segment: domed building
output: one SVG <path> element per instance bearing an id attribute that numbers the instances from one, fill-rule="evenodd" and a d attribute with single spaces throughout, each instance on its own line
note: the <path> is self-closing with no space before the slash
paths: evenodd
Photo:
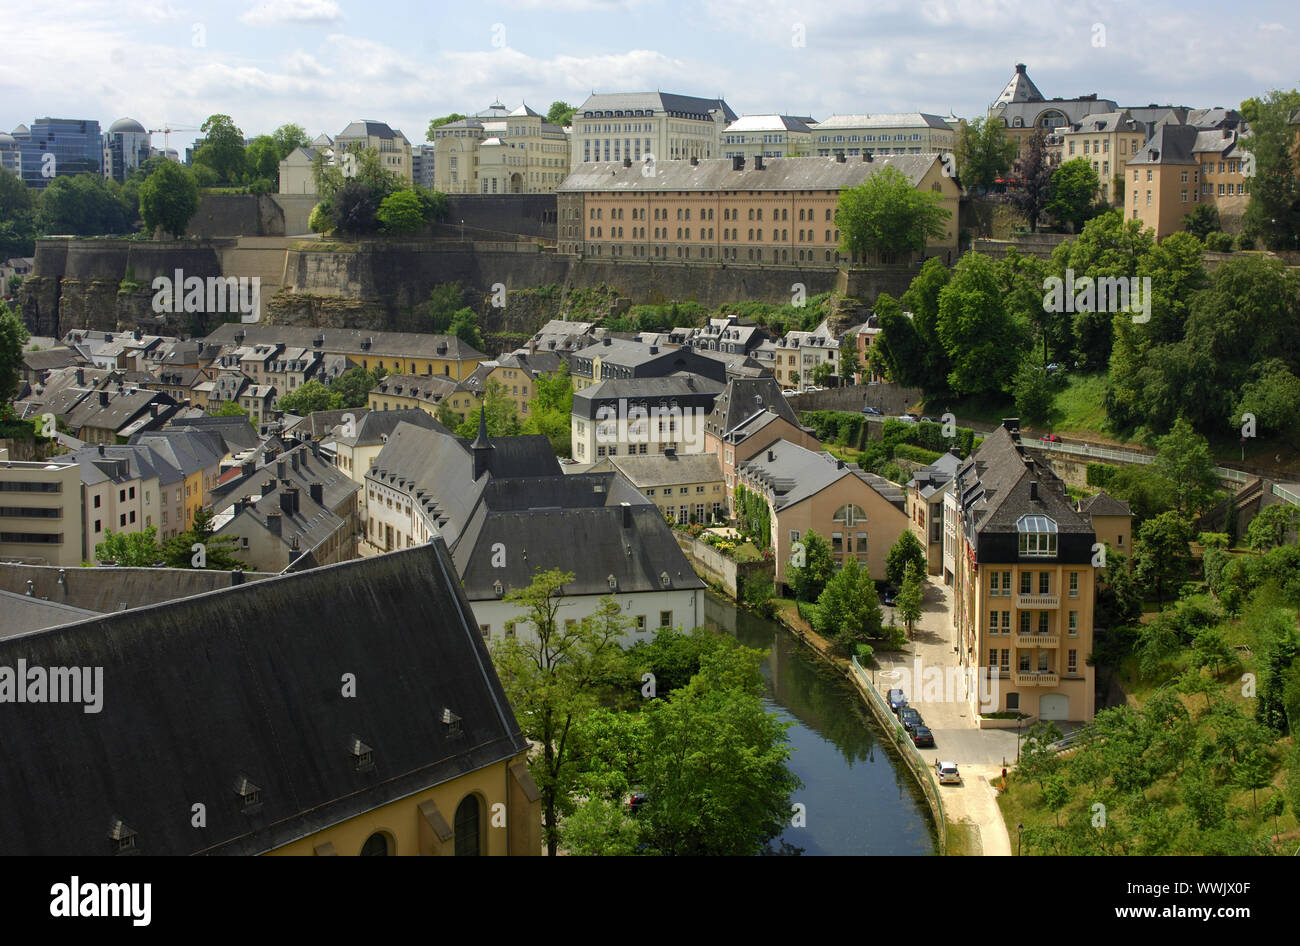
<path id="1" fill-rule="evenodd" d="M 150 154 L 150 135 L 143 125 L 134 119 L 122 118 L 113 123 L 103 137 L 103 165 L 104 175 L 122 183 L 131 169 L 139 167 Z"/>

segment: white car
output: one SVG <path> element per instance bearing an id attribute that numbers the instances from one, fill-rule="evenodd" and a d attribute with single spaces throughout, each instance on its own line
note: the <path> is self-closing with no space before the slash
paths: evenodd
<path id="1" fill-rule="evenodd" d="M 937 777 L 940 784 L 962 784 L 962 780 L 956 763 L 949 761 L 942 761 L 936 760 L 935 767 Z"/>

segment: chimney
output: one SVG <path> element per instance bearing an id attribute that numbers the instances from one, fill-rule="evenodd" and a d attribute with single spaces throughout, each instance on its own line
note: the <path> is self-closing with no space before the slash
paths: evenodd
<path id="1" fill-rule="evenodd" d="M 733 171 L 744 171 L 745 159 L 743 155 L 735 155 L 733 158 L 733 165 L 732 167 Z"/>
<path id="2" fill-rule="evenodd" d="M 603 339 L 603 346 L 612 346 L 612 340 L 610 336 L 605 336 Z"/>
<path id="3" fill-rule="evenodd" d="M 265 496 L 270 494 L 275 491 L 277 484 L 274 479 L 269 479 L 262 484 L 262 495 Z"/>
<path id="4" fill-rule="evenodd" d="M 631 529 L 633 520 L 632 513 L 632 509 L 630 504 L 626 502 L 621 502 L 622 516 L 622 529 Z"/>
<path id="5" fill-rule="evenodd" d="M 277 537 L 281 536 L 281 515 L 278 513 L 271 513 L 267 515 L 266 524 L 267 530 Z"/>
<path id="6" fill-rule="evenodd" d="M 280 510 L 287 516 L 292 517 L 295 511 L 294 507 L 296 499 L 296 489 L 292 488 L 288 488 L 280 491 Z"/>
<path id="7" fill-rule="evenodd" d="M 846 155 L 844 151 L 836 151 L 835 156 L 837 163 L 846 163 Z"/>
<path id="8" fill-rule="evenodd" d="M 292 469 L 296 472 L 299 468 L 299 460 L 297 451 L 294 451 L 289 454 Z"/>
<path id="9" fill-rule="evenodd" d="M 764 170 L 763 155 L 755 155 L 754 162 L 754 170 L 759 171 Z"/>
<path id="10" fill-rule="evenodd" d="M 676 450 L 675 446 L 666 446 L 664 450 L 664 458 L 671 460 L 676 460 Z"/>
<path id="11" fill-rule="evenodd" d="M 244 580 L 244 574 L 242 568 L 236 568 L 231 573 L 231 585 L 234 586 L 242 585 Z"/>
<path id="12" fill-rule="evenodd" d="M 320 452 L 319 442 L 313 439 L 310 443 L 310 447 L 313 457 L 319 458 Z"/>
<path id="13" fill-rule="evenodd" d="M 624 168 L 631 168 L 631 158 L 626 156 L 623 160 L 623 164 Z"/>
<path id="14" fill-rule="evenodd" d="M 1015 432 L 1019 430 L 1019 417 L 1004 417 L 1002 420 L 1002 426 L 1010 432 Z"/>
<path id="15" fill-rule="evenodd" d="M 698 166 L 699 161 L 697 156 L 692 156 L 690 159 L 691 166 Z"/>
<path id="16" fill-rule="evenodd" d="M 246 477 L 251 476 L 255 470 L 255 461 L 250 459 L 244 461 L 241 465 L 241 476 Z"/>
<path id="17" fill-rule="evenodd" d="M 1015 65 L 1015 69 L 1016 73 L 1021 74 L 1026 74 L 1026 64 L 1020 63 Z"/>
<path id="18" fill-rule="evenodd" d="M 84 385 L 85 381 L 85 374 L 83 368 L 76 368 L 76 384 L 79 386 Z"/>
<path id="19" fill-rule="evenodd" d="M 770 449 L 767 452 L 767 456 L 768 462 L 774 462 L 775 458 L 774 451 Z"/>
<path id="20" fill-rule="evenodd" d="M 649 354 L 654 355 L 658 354 L 659 350 L 657 345 L 651 345 L 649 348 Z"/>
<path id="21" fill-rule="evenodd" d="M 101 390 L 99 393 L 99 402 L 100 406 L 105 407 L 109 405 L 109 393 L 105 390 Z"/>
<path id="22" fill-rule="evenodd" d="M 159 409 L 160 405 L 156 402 L 150 403 L 150 416 L 153 418 L 157 418 L 159 414 Z"/>
<path id="23" fill-rule="evenodd" d="M 272 462 L 276 456 L 276 452 L 274 448 L 269 447 L 264 450 L 264 463 L 268 464 Z"/>
<path id="24" fill-rule="evenodd" d="M 105 448 L 103 444 L 98 444 L 98 453 L 102 458 L 105 454 Z"/>
<path id="25" fill-rule="evenodd" d="M 1030 481 L 1030 498 L 1033 502 L 1038 500 L 1038 481 Z"/>
<path id="26" fill-rule="evenodd" d="M 282 480 L 286 478 L 286 465 L 285 460 L 281 459 L 276 461 L 276 478 Z"/>
<path id="27" fill-rule="evenodd" d="M 312 482 L 309 487 L 309 494 L 313 502 L 319 505 L 323 505 L 323 484 L 318 482 Z"/>
<path id="28" fill-rule="evenodd" d="M 954 446 L 949 448 L 949 453 L 956 458 L 961 459 L 961 452 L 960 447 Z"/>

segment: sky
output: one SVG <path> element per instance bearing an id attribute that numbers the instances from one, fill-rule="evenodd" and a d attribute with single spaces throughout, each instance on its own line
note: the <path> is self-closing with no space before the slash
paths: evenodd
<path id="1" fill-rule="evenodd" d="M 557 98 L 579 106 L 591 92 L 660 91 L 724 98 L 737 114 L 780 113 L 824 118 L 833 113 L 919 111 L 970 118 L 984 114 L 1021 61 L 1045 97 L 1095 93 L 1124 105 L 1234 106 L 1271 88 L 1300 86 L 1300 9 L 1290 0 L 1225 3 L 1202 0 L 1121 0 L 1114 2 L 1038 0 L 689 0 L 516 0 L 512 3 L 419 3 L 408 0 L 234 0 L 194 3 L 166 0 L 48 0 L 38 5 L 0 0 L 0 131 L 43 116 L 99 120 L 103 129 L 120 117 L 132 117 L 150 128 L 196 129 L 213 113 L 229 114 L 249 138 L 290 121 L 333 136 L 355 119 L 385 120 L 415 144 L 423 142 L 429 119 L 452 112 L 473 113 L 498 100 L 513 109 L 522 101 L 544 114 Z M 177 130 L 170 146 L 183 150 L 199 132 Z"/>

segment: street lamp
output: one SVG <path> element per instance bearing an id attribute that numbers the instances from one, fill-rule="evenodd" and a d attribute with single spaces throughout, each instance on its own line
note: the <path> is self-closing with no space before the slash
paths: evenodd
<path id="1" fill-rule="evenodd" d="M 460 239 L 462 243 L 464 239 L 464 222 L 463 217 L 460 221 L 460 226 L 461 228 Z"/>

